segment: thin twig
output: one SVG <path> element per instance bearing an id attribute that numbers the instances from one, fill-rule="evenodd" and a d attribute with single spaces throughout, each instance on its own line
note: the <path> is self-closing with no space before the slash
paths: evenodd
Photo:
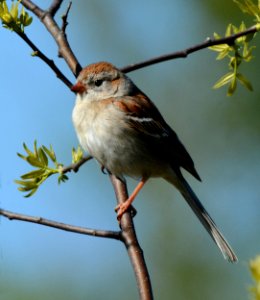
<path id="1" fill-rule="evenodd" d="M 81 159 L 78 163 L 75 163 L 65 167 L 62 169 L 62 173 L 64 174 L 71 171 L 77 172 L 80 167 L 86 162 L 89 160 L 91 160 L 93 157 L 89 155 L 90 156 L 86 156 Z"/>
<path id="2" fill-rule="evenodd" d="M 34 223 L 62 230 L 76 233 L 80 234 L 93 236 L 98 237 L 114 239 L 118 240 L 122 240 L 121 234 L 119 231 L 115 231 L 103 230 L 93 229 L 67 224 L 46 219 L 39 217 L 30 216 L 1 209 L 0 210 L 0 215 L 1 215 L 11 220 L 25 221 L 26 222 Z"/>
<path id="3" fill-rule="evenodd" d="M 257 26 L 253 26 L 243 31 L 236 34 L 234 34 L 230 36 L 218 39 L 211 39 L 209 38 L 205 41 L 201 43 L 183 50 L 171 53 L 156 57 L 137 63 L 125 66 L 126 67 L 121 68 L 121 71 L 126 73 L 139 69 L 155 64 L 170 60 L 172 60 L 178 58 L 185 58 L 190 54 L 203 49 L 207 48 L 211 46 L 223 44 L 227 44 L 231 45 L 235 43 L 233 42 L 240 37 L 243 36 L 256 33 L 258 30 L 257 31 Z"/>
<path id="4" fill-rule="evenodd" d="M 38 57 L 41 59 L 53 70 L 56 75 L 67 87 L 71 88 L 72 84 L 69 80 L 59 69 L 56 65 L 53 60 L 49 59 L 28 37 L 24 32 L 16 32 L 31 48 L 34 52 L 33 55 Z"/>
<path id="5" fill-rule="evenodd" d="M 66 11 L 65 14 L 63 14 L 61 18 L 62 18 L 62 23 L 61 30 L 66 37 L 66 28 L 68 24 L 67 18 L 68 20 L 68 15 L 72 5 L 72 1 L 70 1 Z"/>

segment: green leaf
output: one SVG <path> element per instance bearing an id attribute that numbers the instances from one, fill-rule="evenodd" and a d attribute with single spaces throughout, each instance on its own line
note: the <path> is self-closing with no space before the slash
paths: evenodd
<path id="1" fill-rule="evenodd" d="M 54 151 L 53 150 L 52 146 L 50 146 L 50 149 L 49 149 L 43 145 L 42 147 L 43 149 L 54 163 L 56 162 L 56 156 Z"/>
<path id="2" fill-rule="evenodd" d="M 215 40 L 216 38 L 216 40 L 221 38 L 221 36 L 217 33 L 215 31 L 213 34 Z"/>
<path id="3" fill-rule="evenodd" d="M 27 181 L 18 180 L 14 180 L 15 183 L 17 184 L 26 186 L 27 185 Z"/>
<path id="4" fill-rule="evenodd" d="M 37 142 L 35 139 L 34 144 L 34 154 L 37 158 L 38 156 L 38 150 L 37 146 Z"/>
<path id="5" fill-rule="evenodd" d="M 15 180 L 15 183 L 20 185 L 23 187 L 19 187 L 20 191 L 22 189 L 27 189 L 24 191 L 27 191 L 34 188 L 38 186 L 38 185 L 35 180 L 28 180 L 24 181 L 20 180 Z"/>
<path id="6" fill-rule="evenodd" d="M 14 21 L 16 22 L 18 17 L 18 10 L 19 2 L 15 2 L 17 3 L 12 3 L 10 11 L 10 13 Z"/>
<path id="7" fill-rule="evenodd" d="M 216 59 L 219 60 L 224 59 L 228 54 L 229 56 L 230 51 L 230 47 L 227 48 L 221 52 L 219 54 Z"/>
<path id="8" fill-rule="evenodd" d="M 30 151 L 28 147 L 27 147 L 25 143 L 23 143 L 23 146 L 25 150 L 29 156 L 34 156 L 34 153 Z"/>
<path id="9" fill-rule="evenodd" d="M 40 177 L 45 173 L 45 170 L 43 169 L 37 169 L 39 170 L 35 170 L 25 174 L 20 177 L 23 179 L 32 179 Z"/>
<path id="10" fill-rule="evenodd" d="M 259 22 L 260 20 L 260 6 L 258 2 L 258 5 L 256 5 L 250 0 L 244 0 L 244 3 L 239 2 L 241 1 L 233 0 L 238 6 L 242 12 L 246 13 L 252 16 L 256 17 L 256 21 Z"/>
<path id="11" fill-rule="evenodd" d="M 32 189 L 32 191 L 24 196 L 25 197 L 27 198 L 32 196 L 38 189 L 39 188 L 34 188 L 36 189 Z"/>
<path id="12" fill-rule="evenodd" d="M 38 155 L 40 160 L 43 164 L 44 166 L 48 166 L 48 158 L 44 151 L 41 149 L 43 148 L 39 148 L 38 151 Z"/>
<path id="13" fill-rule="evenodd" d="M 237 77 L 241 84 L 245 86 L 248 90 L 253 91 L 253 88 L 250 82 L 250 81 L 247 80 L 241 73 L 237 73 Z"/>
<path id="14" fill-rule="evenodd" d="M 208 47 L 209 49 L 214 51 L 219 52 L 226 51 L 224 50 L 231 48 L 226 44 L 218 44 L 220 45 L 216 45 Z"/>
<path id="15" fill-rule="evenodd" d="M 234 73 L 232 72 L 230 72 L 228 73 L 223 76 L 217 81 L 213 87 L 215 89 L 217 89 L 227 84 L 233 79 L 234 75 Z"/>
<path id="16" fill-rule="evenodd" d="M 58 178 L 58 183 L 61 184 L 59 183 L 64 182 L 68 180 L 69 179 L 67 175 L 63 174 L 61 174 Z"/>
<path id="17" fill-rule="evenodd" d="M 74 147 L 73 146 L 72 153 L 72 161 L 73 163 L 77 163 L 82 159 L 84 154 L 82 149 L 79 145 L 76 151 Z"/>
<path id="18" fill-rule="evenodd" d="M 226 29 L 225 36 L 226 37 L 230 36 L 232 33 L 233 25 L 230 23 L 227 27 Z"/>
<path id="19" fill-rule="evenodd" d="M 18 156 L 23 159 L 27 161 L 27 157 L 19 153 L 17 153 Z"/>
<path id="20" fill-rule="evenodd" d="M 237 85 L 237 81 L 235 75 L 230 83 L 230 85 L 229 85 L 227 94 L 228 96 L 232 96 L 236 89 Z"/>
<path id="21" fill-rule="evenodd" d="M 26 157 L 28 158 L 26 159 L 32 166 L 42 168 L 46 166 L 40 161 L 36 158 L 32 156 L 28 156 L 30 157 Z"/>
<path id="22" fill-rule="evenodd" d="M 9 24 L 13 21 L 12 17 L 9 13 L 5 13 L 1 15 L 1 18 L 5 24 Z"/>
<path id="23" fill-rule="evenodd" d="M 23 186 L 25 187 L 18 187 L 18 190 L 24 192 L 30 191 L 34 189 L 38 188 L 38 186 L 36 186 L 32 188 L 28 186 Z"/>
<path id="24" fill-rule="evenodd" d="M 26 14 L 25 20 L 23 24 L 24 26 L 28 26 L 32 23 L 33 19 L 30 15 L 29 17 L 29 15 L 26 11 L 25 15 Z"/>

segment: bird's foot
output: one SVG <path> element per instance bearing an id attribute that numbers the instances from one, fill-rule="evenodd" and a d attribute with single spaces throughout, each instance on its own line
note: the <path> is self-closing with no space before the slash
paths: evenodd
<path id="1" fill-rule="evenodd" d="M 131 214 L 131 217 L 135 217 L 137 213 L 136 209 L 131 205 L 128 204 L 130 203 L 124 202 L 120 204 L 118 204 L 115 208 L 116 213 L 117 211 L 117 219 L 120 223 L 122 217 L 125 212 L 129 210 Z"/>

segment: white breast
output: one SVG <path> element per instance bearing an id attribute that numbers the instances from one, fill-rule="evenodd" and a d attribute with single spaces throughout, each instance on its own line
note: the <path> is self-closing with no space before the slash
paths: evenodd
<path id="1" fill-rule="evenodd" d="M 140 177 L 145 174 L 156 177 L 160 176 L 165 167 L 157 158 L 149 155 L 150 151 L 143 142 L 142 139 L 137 138 L 133 130 L 126 125 L 124 113 L 111 103 L 106 105 L 105 109 L 100 109 L 100 105 L 102 105 L 102 101 L 83 101 L 78 97 L 73 112 L 73 121 L 80 143 L 84 149 L 98 161 L 102 165 L 115 175 L 119 176 L 128 175 L 134 177 Z"/>

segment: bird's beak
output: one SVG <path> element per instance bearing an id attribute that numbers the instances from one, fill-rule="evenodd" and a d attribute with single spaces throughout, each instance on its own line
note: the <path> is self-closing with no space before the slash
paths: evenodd
<path id="1" fill-rule="evenodd" d="M 76 93 L 82 94 L 87 91 L 86 86 L 80 81 L 79 80 L 76 84 L 71 87 L 71 91 L 72 91 Z"/>

